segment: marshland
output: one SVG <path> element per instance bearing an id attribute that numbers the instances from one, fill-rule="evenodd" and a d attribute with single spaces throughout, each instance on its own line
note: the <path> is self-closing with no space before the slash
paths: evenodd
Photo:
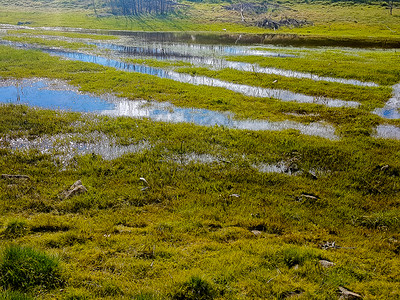
<path id="1" fill-rule="evenodd" d="M 400 12 L 399 2 L 297 1 L 250 2 L 220 1 L 173 1 L 159 11 L 121 13 L 116 1 L 14 1 L 0 0 L 0 299 L 351 299 L 398 299 L 400 295 Z"/>

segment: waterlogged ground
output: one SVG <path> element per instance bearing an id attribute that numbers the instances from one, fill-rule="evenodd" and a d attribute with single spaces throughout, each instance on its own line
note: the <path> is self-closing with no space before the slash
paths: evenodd
<path id="1" fill-rule="evenodd" d="M 221 87 L 246 96 L 261 98 L 271 98 L 283 101 L 324 105 L 328 107 L 359 107 L 364 98 L 369 98 L 368 93 L 374 98 L 377 91 L 385 88 L 374 82 L 356 79 L 322 76 L 317 73 L 267 67 L 263 67 L 256 63 L 249 63 L 241 61 L 231 61 L 238 57 L 259 57 L 279 59 L 294 59 L 298 56 L 295 50 L 280 47 L 260 48 L 248 46 L 226 45 L 205 45 L 197 42 L 196 34 L 190 37 L 193 43 L 188 42 L 186 35 L 171 35 L 167 33 L 157 33 L 129 35 L 120 37 L 111 43 L 99 42 L 86 38 L 79 38 L 52 36 L 48 27 L 45 35 L 40 35 L 40 31 L 33 31 L 37 36 L 36 40 L 29 40 L 29 30 L 24 29 L 19 36 L 17 28 L 3 25 L 5 33 L 10 32 L 12 36 L 5 36 L 3 43 L 16 47 L 34 47 L 55 55 L 84 62 L 89 62 L 130 72 L 136 72 L 155 76 L 189 84 L 216 87 Z M 195 75 L 202 72 L 195 68 L 207 68 L 215 71 L 222 70 L 234 70 L 257 77 L 263 74 L 280 78 L 289 78 L 307 80 L 311 82 L 322 82 L 322 86 L 327 83 L 338 84 L 338 89 L 346 89 L 365 86 L 366 90 L 358 93 L 360 97 L 358 102 L 356 90 L 351 92 L 352 96 L 341 93 L 333 93 L 334 85 L 319 93 L 311 90 L 319 87 L 310 87 L 308 95 L 306 87 L 302 88 L 306 93 L 293 92 L 298 89 L 293 81 L 293 87 L 288 86 L 289 91 L 281 88 L 267 88 L 254 85 L 243 84 L 229 80 L 221 80 L 222 76 L 217 74 L 215 78 Z M 374 113 L 384 118 L 396 119 L 398 115 L 398 87 L 393 85 L 393 96 L 390 100 L 381 95 L 382 100 L 374 99 L 378 101 L 387 100 L 388 104 L 384 107 L 375 109 Z M 88 44 L 96 47 L 82 51 L 68 51 L 46 47 L 38 45 L 38 38 L 48 42 L 62 40 L 68 44 Z M 266 80 L 270 79 L 272 84 L 266 84 L 272 86 L 281 81 L 267 76 Z M 357 56 L 356 49 L 348 49 L 347 54 Z M 329 94 L 337 94 L 342 95 L 344 99 L 325 96 Z M 375 88 L 374 93 L 368 92 L 368 87 Z M 184 66 L 190 66 L 189 71 L 185 70 Z"/>
<path id="2" fill-rule="evenodd" d="M 282 299 L 293 297 L 301 299 L 336 299 L 351 291 L 366 299 L 395 299 L 400 297 L 399 220 L 400 171 L 399 70 L 396 50 L 328 48 L 265 47 L 240 45 L 240 39 L 214 44 L 194 34 L 122 33 L 107 36 L 76 30 L 63 33 L 61 28 L 42 31 L 2 25 L 0 53 L 0 229 L 1 250 L 11 244 L 33 248 L 60 259 L 59 282 L 54 288 L 43 283 L 24 289 L 17 285 L 6 284 L 0 261 L 1 296 L 16 292 L 38 299 L 200 299 Z"/>
<path id="3" fill-rule="evenodd" d="M 0 102 L 14 104 L 21 104 L 48 109 L 55 109 L 78 112 L 89 112 L 101 115 L 116 116 L 123 116 L 135 118 L 148 118 L 155 121 L 172 122 L 183 122 L 206 126 L 220 126 L 231 128 L 250 130 L 280 130 L 293 129 L 298 130 L 303 134 L 319 136 L 331 139 L 337 139 L 333 127 L 320 123 L 302 124 L 291 121 L 275 122 L 256 120 L 234 120 L 232 114 L 222 113 L 205 109 L 183 108 L 176 107 L 169 103 L 164 103 L 152 102 L 141 100 L 133 101 L 109 95 L 105 95 L 100 97 L 81 93 L 64 82 L 60 81 L 36 80 L 23 80 L 19 81 L 11 80 L 4 80 L 0 82 L 0 91 L 1 95 Z"/>

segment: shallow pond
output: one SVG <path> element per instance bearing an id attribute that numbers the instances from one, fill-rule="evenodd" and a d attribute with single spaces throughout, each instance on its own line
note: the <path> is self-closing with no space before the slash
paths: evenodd
<path id="1" fill-rule="evenodd" d="M 60 134 L 52 136 L 45 136 L 34 139 L 20 138 L 13 139 L 5 137 L 6 138 L 0 138 L 1 147 L 22 151 L 34 149 L 44 154 L 50 154 L 64 165 L 68 165 L 75 155 L 79 155 L 92 154 L 101 155 L 104 160 L 111 160 L 128 153 L 136 153 L 151 147 L 149 143 L 145 141 L 128 145 L 119 145 L 115 139 L 108 136 L 103 133 L 97 132 L 92 132 L 88 134 Z"/>
<path id="2" fill-rule="evenodd" d="M 376 109 L 375 108 L 374 113 L 384 118 L 389 119 L 400 119 L 400 111 L 399 113 L 400 105 L 400 84 L 397 84 L 393 86 L 393 92 L 392 96 L 388 101 L 383 108 Z"/>
<path id="3" fill-rule="evenodd" d="M 352 101 L 343 101 L 343 100 L 312 96 L 296 93 L 285 90 L 263 88 L 231 83 L 217 79 L 201 76 L 194 76 L 187 74 L 136 64 L 125 63 L 117 60 L 100 56 L 83 53 L 57 50 L 43 50 L 54 55 L 60 56 L 84 62 L 90 62 L 109 67 L 131 72 L 137 72 L 186 83 L 197 85 L 202 85 L 225 88 L 248 96 L 259 97 L 270 97 L 285 101 L 290 101 L 302 103 L 308 103 L 319 104 L 331 107 L 356 107 L 360 105 L 358 102 Z"/>
<path id="4" fill-rule="evenodd" d="M 376 137 L 389 139 L 393 139 L 400 140 L 400 128 L 396 126 L 392 125 L 386 125 L 388 124 L 384 125 L 379 125 L 377 126 L 376 131 L 374 135 Z"/>
<path id="5" fill-rule="evenodd" d="M 0 24 L 0 28 L 9 29 L 40 29 L 44 30 L 99 34 L 113 35 L 118 36 L 128 37 L 137 41 L 156 42 L 174 42 L 198 44 L 215 44 L 238 45 L 247 45 L 262 44 L 288 46 L 321 46 L 344 47 L 369 48 L 379 47 L 390 48 L 400 48 L 399 42 L 381 41 L 372 39 L 361 41 L 355 41 L 351 39 L 333 39 L 329 38 L 325 39 L 318 38 L 314 39 L 300 36 L 296 34 L 290 34 L 268 33 L 264 34 L 238 33 L 230 33 L 223 29 L 220 33 L 202 32 L 138 32 L 118 30 L 84 29 L 80 28 L 58 27 L 32 27 L 24 25 L 20 26 L 9 24 Z"/>
<path id="6" fill-rule="evenodd" d="M 323 81 L 362 86 L 379 86 L 372 82 L 363 82 L 358 80 L 320 76 L 313 74 L 273 68 L 267 68 L 254 64 L 225 60 L 224 57 L 239 55 L 251 55 L 277 57 L 293 57 L 294 55 L 258 50 L 253 50 L 247 47 L 232 46 L 200 45 L 187 44 L 159 43 L 149 43 L 139 46 L 133 41 L 124 41 L 124 45 L 120 45 L 107 43 L 89 43 L 95 45 L 99 48 L 113 51 L 113 53 L 125 58 L 154 58 L 160 60 L 174 60 L 187 62 L 199 66 L 205 65 L 214 69 L 220 69 L 229 68 L 241 71 L 257 73 L 272 74 L 282 76 L 309 79 L 316 81 Z"/>
<path id="7" fill-rule="evenodd" d="M 228 128 L 251 130 L 278 130 L 293 129 L 298 130 L 303 134 L 324 137 L 330 139 L 336 139 L 335 130 L 332 126 L 320 123 L 316 123 L 304 124 L 291 121 L 273 122 L 258 120 L 234 120 L 232 114 L 213 111 L 204 109 L 184 108 L 177 107 L 169 103 L 148 102 L 143 100 L 135 101 L 113 97 L 108 95 L 100 97 L 88 94 L 83 94 L 61 81 L 53 80 L 37 80 L 7 81 L 0 82 L 0 102 L 4 103 L 25 104 L 36 107 L 51 109 L 59 109 L 78 112 L 91 112 L 101 115 L 135 117 L 136 118 L 148 118 L 156 121 L 175 122 L 184 122 L 207 126 L 224 126 Z"/>

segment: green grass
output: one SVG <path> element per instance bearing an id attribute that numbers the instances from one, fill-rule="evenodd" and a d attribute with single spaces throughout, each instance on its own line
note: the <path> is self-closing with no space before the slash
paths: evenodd
<path id="1" fill-rule="evenodd" d="M 217 294 L 211 284 L 204 280 L 199 277 L 194 276 L 190 278 L 186 282 L 182 283 L 177 292 L 173 294 L 172 299 L 179 300 L 194 300 L 198 299 L 205 300 L 215 299 Z"/>
<path id="2" fill-rule="evenodd" d="M 241 33 L 272 34 L 266 38 L 269 43 L 309 43 L 320 44 L 353 45 L 362 44 L 371 46 L 384 45 L 398 46 L 399 42 L 398 33 L 400 29 L 399 24 L 399 10 L 395 8 L 391 17 L 388 10 L 379 3 L 371 5 L 364 4 L 348 5 L 342 2 L 330 4 L 326 4 L 319 2 L 309 4 L 301 3 L 287 2 L 277 9 L 271 10 L 257 18 L 269 17 L 279 21 L 283 17 L 292 17 L 302 20 L 306 19 L 314 24 L 300 28 L 289 28 L 283 27 L 277 31 L 260 28 L 251 25 L 256 20 L 249 20 L 249 23 L 241 23 L 240 13 L 233 13 L 222 8 L 220 4 L 184 2 L 189 6 L 180 9 L 174 14 L 166 16 L 158 16 L 122 17 L 118 16 L 96 17 L 89 4 L 83 8 L 75 5 L 75 10 L 69 8 L 57 9 L 53 7 L 39 6 L 33 2 L 17 7 L 9 1 L 5 1 L 0 12 L 0 19 L 2 23 L 32 22 L 29 26 L 58 26 L 97 29 L 111 29 L 141 31 L 197 31 L 223 33 Z"/>
<path id="3" fill-rule="evenodd" d="M 356 79 L 367 82 L 371 81 L 383 85 L 392 85 L 400 82 L 399 56 L 397 50 L 388 51 L 384 50 L 362 50 L 358 51 L 350 50 L 325 49 L 321 50 L 292 50 L 282 50 L 286 53 L 296 55 L 296 57 L 270 57 L 252 56 L 230 57 L 226 59 L 237 61 L 242 61 L 252 63 L 256 63 L 263 67 L 272 67 L 282 69 L 311 73 L 316 75 L 332 77 Z"/>
<path id="4" fill-rule="evenodd" d="M 61 37 L 76 38 L 83 39 L 104 40 L 113 40 L 118 39 L 117 37 L 109 35 L 88 34 L 73 32 L 61 32 L 44 30 L 24 29 L 21 29 L 17 30 L 7 30 L 7 34 L 12 35 L 19 35 L 23 34 L 32 35 L 40 35 L 57 37 Z"/>
<path id="5" fill-rule="evenodd" d="M 12 291 L 7 291 L 3 292 L 0 292 L 0 299 L 3 300 L 30 300 L 34 299 L 34 298 L 26 294 L 20 292 Z"/>
<path id="6" fill-rule="evenodd" d="M 284 49 L 298 57 L 287 59 L 280 58 L 238 57 L 261 65 L 331 76 L 376 81 L 383 86 L 368 88 L 228 70 L 213 71 L 179 62 L 147 60 L 135 60 L 131 62 L 264 87 L 282 88 L 313 95 L 325 95 L 362 102 L 361 108 L 327 108 L 320 105 L 282 102 L 275 99 L 248 97 L 219 88 L 189 85 L 141 74 L 123 72 L 93 64 L 64 60 L 38 51 L 18 50 L 2 46 L 0 50 L 0 77 L 5 78 L 55 78 L 65 80 L 85 91 L 101 94 L 112 93 L 132 99 L 167 101 L 182 107 L 193 107 L 234 112 L 238 118 L 299 121 L 305 123 L 321 121 L 334 125 L 342 139 L 334 140 L 302 135 L 297 130 L 269 131 L 234 130 L 222 126 L 206 127 L 191 124 L 155 122 L 148 119 L 116 118 L 30 108 L 22 105 L 0 104 L 0 174 L 27 174 L 31 180 L 0 177 L 0 267 L 1 299 L 73 299 L 282 299 L 293 296 L 302 299 L 337 299 L 339 285 L 363 295 L 364 299 L 395 299 L 400 297 L 400 245 L 399 241 L 400 141 L 372 137 L 373 128 L 379 124 L 400 125 L 399 120 L 384 120 L 370 112 L 373 108 L 382 106 L 389 96 L 391 85 L 400 81 L 396 50 L 355 51 L 346 49 Z M 44 154 L 37 150 L 12 150 L 8 140 L 18 138 L 36 139 L 59 134 L 70 135 L 81 142 L 93 142 L 93 133 L 104 133 L 119 145 L 147 144 L 142 151 L 107 160 L 94 153 L 66 160 L 58 153 Z M 100 27 L 128 28 L 135 18 L 123 25 L 110 25 L 124 18 L 97 19 L 77 14 L 67 17 L 64 11 L 59 22 L 39 14 L 30 16 L 43 24 L 50 22 Z M 284 162 L 299 171 L 295 174 L 262 172 L 258 166 Z M 152 17 L 143 18 L 138 26 L 170 29 L 182 23 L 173 23 L 171 16 L 152 23 Z M 79 178 L 89 192 L 65 199 L 64 193 Z M 187 159 L 192 154 L 212 156 L 214 160 L 204 163 Z M 335 264 L 326 270 L 319 264 L 321 258 Z M 339 7 L 333 7 L 329 15 L 344 11 Z M 216 29 L 219 24 L 206 24 Z M 205 10 L 214 7 L 207 3 Z"/>
<path id="7" fill-rule="evenodd" d="M 23 291 L 28 291 L 37 288 L 52 289 L 61 286 L 63 281 L 60 272 L 58 262 L 55 258 L 49 257 L 45 254 L 30 248 L 11 245 L 4 249 L 0 266 L 0 285 L 5 288 Z"/>
<path id="8" fill-rule="evenodd" d="M 85 43 L 75 42 L 70 42 L 58 40 L 48 40 L 40 38 L 35 37 L 21 36 L 7 36 L 2 38 L 3 40 L 7 40 L 13 42 L 25 43 L 32 44 L 49 47 L 61 47 L 73 50 L 84 49 L 92 49 L 97 47 L 94 45 L 89 45 Z"/>
<path id="9" fill-rule="evenodd" d="M 225 81 L 253 86 L 257 86 L 265 88 L 276 89 L 289 90 L 294 92 L 308 95 L 325 97 L 350 101 L 356 101 L 364 104 L 368 110 L 374 107 L 384 104 L 391 96 L 391 87 L 361 87 L 350 85 L 310 80 L 312 79 L 300 79 L 293 77 L 289 77 L 251 72 L 246 72 L 230 69 L 224 69 L 220 71 L 215 71 L 204 68 L 191 68 L 187 67 L 177 69 L 176 71 L 189 74 L 220 79 Z"/>
<path id="10" fill-rule="evenodd" d="M 175 69 L 175 67 L 191 67 L 192 65 L 193 64 L 187 62 L 181 61 L 162 61 L 155 59 L 126 59 L 125 61 L 129 63 L 145 65 L 157 68 L 168 68 Z"/>
<path id="11" fill-rule="evenodd" d="M 32 151 L 27 153 L 3 149 L 0 158 L 2 172 L 29 175 L 33 180 L 21 182 L 1 179 L 0 197 L 2 213 L 1 223 L 8 224 L 14 219 L 29 222 L 30 233 L 15 238 L 14 242 L 60 254 L 68 284 L 58 295 L 101 298 L 108 297 L 127 299 L 137 297 L 173 298 L 181 290 L 206 290 L 205 295 L 217 295 L 225 299 L 242 298 L 282 297 L 293 292 L 301 292 L 304 298 L 314 297 L 319 298 L 334 297 L 338 286 L 343 285 L 370 298 L 394 298 L 399 295 L 397 269 L 390 267 L 398 265 L 398 224 L 394 216 L 398 215 L 397 198 L 399 186 L 398 178 L 400 145 L 398 141 L 369 138 L 347 139 L 336 141 L 298 135 L 291 132 L 251 132 L 215 127 L 209 128 L 183 124 L 171 124 L 125 118 L 92 117 L 27 108 L 23 106 L 1 105 L 2 135 L 17 130 L 22 134 L 33 137 L 47 134 L 102 131 L 126 144 L 146 139 L 153 147 L 109 161 L 95 155 L 77 156 L 71 165 L 65 167 L 51 156 Z M 272 163 L 283 160 L 296 161 L 301 170 L 313 168 L 326 170 L 315 179 L 307 176 L 307 172 L 297 176 L 260 172 L 252 166 L 263 162 Z M 174 155 L 184 155 L 190 153 L 208 153 L 223 160 L 207 164 L 191 162 L 185 165 L 168 158 Z M 89 192 L 64 201 L 60 196 L 76 179 L 81 179 Z M 319 259 L 328 259 L 337 265 L 325 271 L 318 263 Z M 319 248 L 326 240 L 344 248 L 323 250 Z M 143 191 L 140 177 L 146 178 L 150 188 Z M 300 197 L 304 193 L 318 196 L 314 200 Z M 191 278 L 201 277 L 201 284 Z M 3 238 L 5 246 L 12 241 Z M 251 230 L 259 230 L 257 237 Z"/>
<path id="12" fill-rule="evenodd" d="M 27 225 L 25 221 L 17 220 L 11 220 L 7 225 L 3 233 L 4 236 L 8 238 L 14 238 L 25 235 L 27 232 Z"/>

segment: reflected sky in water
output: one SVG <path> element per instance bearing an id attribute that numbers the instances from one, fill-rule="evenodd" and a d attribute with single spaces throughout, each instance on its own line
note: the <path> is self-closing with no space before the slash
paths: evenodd
<path id="1" fill-rule="evenodd" d="M 392 96 L 388 101 L 383 108 L 381 108 L 375 109 L 373 113 L 374 113 L 384 118 L 389 119 L 400 119 L 400 115 L 399 111 L 400 107 L 400 84 L 397 84 L 393 86 L 393 92 Z"/>
<path id="2" fill-rule="evenodd" d="M 171 44 L 166 43 L 162 44 L 158 43 L 149 44 L 145 44 L 141 46 L 135 46 L 119 45 L 107 43 L 91 43 L 102 49 L 112 50 L 119 55 L 126 58 L 154 58 L 160 60 L 177 60 L 191 63 L 198 66 L 206 65 L 217 70 L 227 68 L 243 71 L 278 75 L 287 77 L 291 77 L 309 79 L 316 81 L 323 81 L 362 86 L 379 86 L 371 82 L 364 82 L 353 79 L 336 78 L 324 76 L 320 76 L 313 74 L 281 69 L 260 67 L 260 65 L 241 62 L 231 61 L 221 58 L 224 56 L 247 55 L 279 57 L 295 57 L 291 55 L 284 54 L 265 51 L 253 50 L 247 47 L 214 45 Z"/>
<path id="3" fill-rule="evenodd" d="M 286 90 L 272 89 L 256 87 L 240 84 L 235 84 L 217 79 L 200 76 L 194 76 L 187 74 L 150 67 L 138 64 L 125 63 L 117 60 L 89 54 L 56 50 L 44 50 L 51 54 L 85 62 L 90 62 L 109 67 L 131 72 L 137 72 L 186 83 L 197 85 L 203 85 L 224 88 L 247 96 L 273 98 L 285 101 L 290 101 L 302 103 L 308 103 L 319 104 L 331 107 L 356 107 L 360 105 L 358 102 L 352 101 L 343 101 L 343 100 L 312 96 L 292 92 Z"/>
<path id="4" fill-rule="evenodd" d="M 273 122 L 258 120 L 234 120 L 232 114 L 213 111 L 204 109 L 186 108 L 177 107 L 169 103 L 148 102 L 143 100 L 139 101 L 135 101 L 113 97 L 99 97 L 87 94 L 82 94 L 70 88 L 63 82 L 55 80 L 51 81 L 39 80 L 25 80 L 21 81 L 4 81 L 0 83 L 0 102 L 6 103 L 23 104 L 36 107 L 51 109 L 58 109 L 77 112 L 90 112 L 102 115 L 115 116 L 124 116 L 138 118 L 148 118 L 155 121 L 176 122 L 183 122 L 206 126 L 224 126 L 230 128 L 252 130 L 278 130 L 293 129 L 298 130 L 303 134 L 324 137 L 330 139 L 336 139 L 335 130 L 332 126 L 320 123 L 316 123 L 304 124 L 291 121 Z"/>

